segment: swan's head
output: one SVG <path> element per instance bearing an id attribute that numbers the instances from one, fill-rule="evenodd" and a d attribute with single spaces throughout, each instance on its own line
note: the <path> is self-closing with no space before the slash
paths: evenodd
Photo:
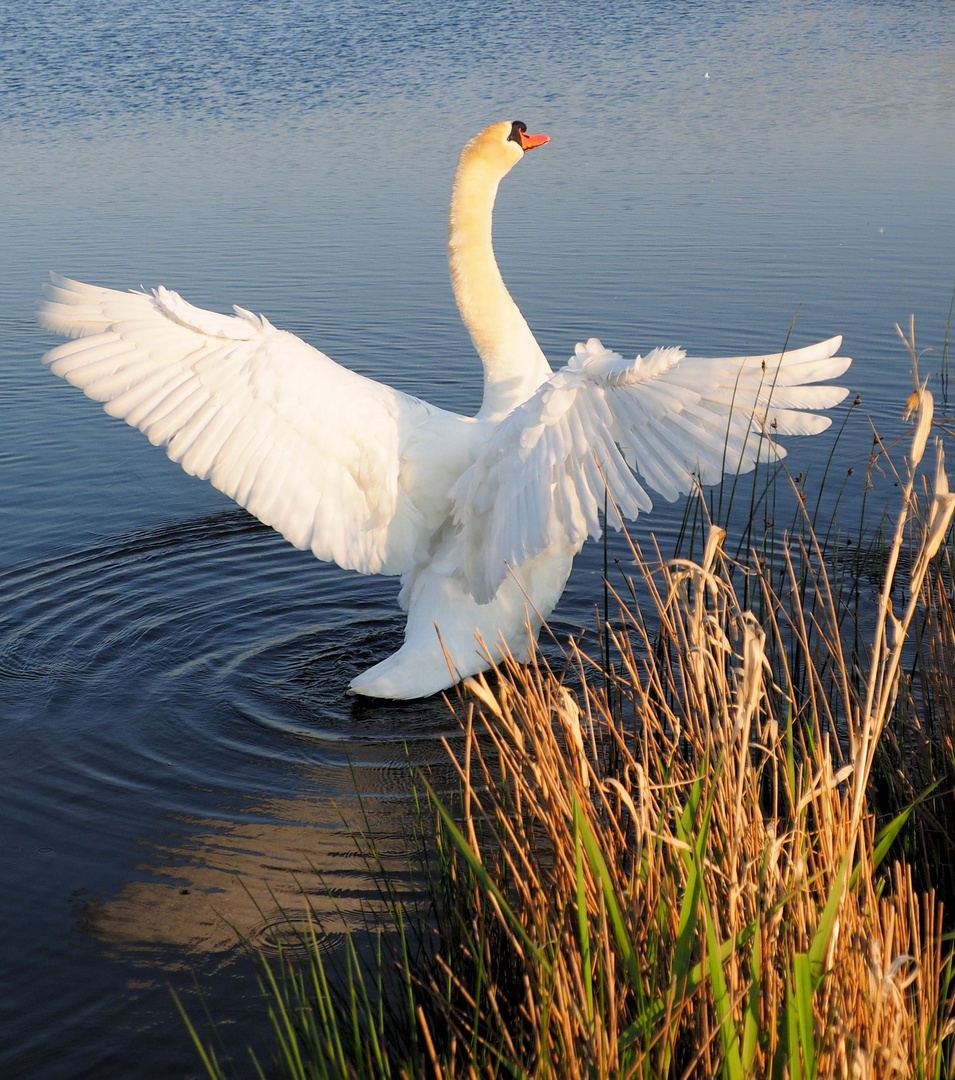
<path id="1" fill-rule="evenodd" d="M 550 141 L 547 135 L 529 135 L 525 124 L 519 121 L 504 121 L 489 126 L 469 141 L 462 151 L 459 166 L 482 167 L 501 178 L 523 157 L 525 152 Z"/>

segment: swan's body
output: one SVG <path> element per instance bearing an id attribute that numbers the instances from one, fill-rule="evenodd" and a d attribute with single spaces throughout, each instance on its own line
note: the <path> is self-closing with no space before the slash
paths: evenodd
<path id="1" fill-rule="evenodd" d="M 830 420 L 801 410 L 830 408 L 846 395 L 844 388 L 812 385 L 843 373 L 851 361 L 835 356 L 841 338 L 773 357 L 688 360 L 680 349 L 657 350 L 630 363 L 592 339 L 554 374 L 502 280 L 492 251 L 491 216 L 498 183 L 527 150 L 548 140 L 505 122 L 486 129 L 464 148 L 454 183 L 449 223 L 449 256 L 454 296 L 486 370 L 483 405 L 474 419 L 453 414 L 351 372 L 292 335 L 238 307 L 234 317 L 199 310 L 161 286 L 151 294 L 108 290 L 54 276 L 39 316 L 43 326 L 76 339 L 47 353 L 48 366 L 149 436 L 188 472 L 208 480 L 298 547 L 359 572 L 402 575 L 401 603 L 408 613 L 404 644 L 397 652 L 352 681 L 355 693 L 395 699 L 427 696 L 488 665 L 476 634 L 491 648 L 501 643 L 521 657 L 562 594 L 574 557 L 588 535 L 599 535 L 605 484 L 624 517 L 650 510 L 651 502 L 632 469 L 667 500 L 782 452 L 766 434 L 810 434 L 826 429 Z"/>

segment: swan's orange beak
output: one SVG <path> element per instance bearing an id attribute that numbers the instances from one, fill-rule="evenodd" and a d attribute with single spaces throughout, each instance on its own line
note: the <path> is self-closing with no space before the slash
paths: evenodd
<path id="1" fill-rule="evenodd" d="M 522 131 L 520 134 L 520 143 L 523 150 L 527 151 L 531 149 L 545 144 L 550 141 L 550 137 L 543 134 L 532 135 Z"/>

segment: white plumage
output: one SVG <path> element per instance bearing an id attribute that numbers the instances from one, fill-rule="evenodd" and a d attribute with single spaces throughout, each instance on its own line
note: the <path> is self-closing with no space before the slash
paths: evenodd
<path id="1" fill-rule="evenodd" d="M 671 347 L 628 362 L 592 337 L 554 374 L 500 277 L 491 242 L 491 216 L 498 183 L 526 151 L 548 140 L 508 121 L 486 128 L 462 150 L 450 205 L 449 256 L 456 300 L 485 368 L 484 404 L 475 418 L 459 416 L 351 372 L 304 342 L 238 306 L 233 317 L 197 309 L 168 289 L 123 293 L 53 275 L 38 315 L 43 326 L 73 338 L 44 357 L 50 368 L 145 434 L 188 472 L 209 481 L 295 545 L 348 569 L 403 576 L 400 603 L 409 611 L 404 644 L 397 652 L 352 681 L 351 690 L 376 697 L 411 698 L 432 694 L 487 665 L 475 635 L 522 656 L 562 593 L 574 556 L 588 536 L 599 536 L 605 485 L 618 509 L 629 519 L 652 509 L 647 487 L 669 500 L 783 452 L 774 436 L 818 433 L 831 421 L 806 410 L 831 408 L 848 391 L 818 382 L 840 376 L 852 361 L 836 356 L 840 337 L 780 355 L 696 360 Z"/>

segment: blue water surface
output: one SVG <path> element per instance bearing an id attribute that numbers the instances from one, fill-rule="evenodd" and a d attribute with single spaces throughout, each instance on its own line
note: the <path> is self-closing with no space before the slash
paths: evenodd
<path id="1" fill-rule="evenodd" d="M 851 394 L 828 434 L 790 445 L 791 470 L 819 480 L 832 457 L 842 518 L 860 514 L 873 428 L 896 439 L 912 374 L 893 324 L 914 314 L 923 367 L 943 403 L 951 389 L 938 378 L 955 278 L 955 5 L 950 0 L 696 3 L 352 3 L 52 0 L 0 8 L 0 777 L 0 948 L 9 974 L 0 993 L 0 1076 L 38 1078 L 192 1076 L 201 1072 L 167 991 L 170 984 L 189 996 L 195 975 L 233 1051 L 262 1040 L 261 1006 L 234 931 L 265 944 L 282 908 L 302 913 L 301 884 L 335 929 L 358 924 L 377 895 L 350 836 L 357 784 L 384 857 L 411 889 L 403 853 L 416 824 L 409 769 L 430 764 L 438 783 L 454 781 L 442 739 L 459 728 L 441 699 L 405 707 L 355 703 L 344 693 L 352 675 L 397 647 L 403 629 L 394 580 L 358 577 L 299 553 L 43 368 L 38 359 L 55 341 L 33 322 L 41 282 L 49 269 L 118 289 L 165 284 L 202 307 L 255 309 L 357 370 L 460 412 L 479 407 L 481 370 L 454 306 L 445 261 L 446 207 L 459 147 L 491 121 L 517 118 L 553 139 L 509 174 L 498 197 L 494 237 L 504 277 L 555 366 L 591 335 L 627 355 L 670 344 L 704 356 L 762 353 L 843 333 Z M 584 550 L 553 623 L 558 637 L 593 623 L 604 559 L 600 544 Z M 671 548 L 684 508 L 662 504 L 634 530 Z M 878 479 L 868 507 L 892 507 L 892 478 Z M 610 553 L 627 563 L 627 548 L 614 536 Z"/>

